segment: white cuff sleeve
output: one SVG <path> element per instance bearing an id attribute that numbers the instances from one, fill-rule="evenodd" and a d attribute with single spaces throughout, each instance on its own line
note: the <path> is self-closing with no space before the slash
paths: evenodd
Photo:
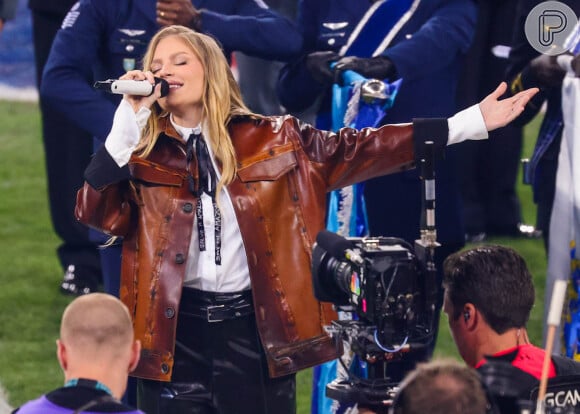
<path id="1" fill-rule="evenodd" d="M 115 161 L 120 168 L 127 164 L 140 139 L 141 132 L 144 127 L 151 112 L 148 108 L 141 107 L 136 114 L 131 106 L 127 101 L 122 100 L 115 113 L 111 130 L 105 141 L 105 147 L 107 151 Z"/>
<path id="2" fill-rule="evenodd" d="M 485 123 L 478 104 L 476 104 L 456 114 L 448 119 L 449 137 L 447 145 L 459 143 L 468 139 L 473 140 L 479 140 L 488 138 L 488 132 L 486 128 Z"/>

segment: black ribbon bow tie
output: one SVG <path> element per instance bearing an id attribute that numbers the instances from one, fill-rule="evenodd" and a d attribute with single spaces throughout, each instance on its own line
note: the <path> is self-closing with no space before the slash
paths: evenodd
<path id="1" fill-rule="evenodd" d="M 215 229 L 215 263 L 221 265 L 221 213 L 217 205 L 216 200 L 217 175 L 214 169 L 208 149 L 207 145 L 203 137 L 200 133 L 193 133 L 189 137 L 186 143 L 186 156 L 188 173 L 188 179 L 189 189 L 192 194 L 197 197 L 196 212 L 199 243 L 199 248 L 201 252 L 206 250 L 205 234 L 201 196 L 204 192 L 211 197 L 214 211 Z M 196 189 L 195 181 L 191 173 L 190 167 L 194 152 L 197 160 L 198 178 L 198 184 Z"/>
<path id="2" fill-rule="evenodd" d="M 190 190 L 193 194 L 199 197 L 204 192 L 214 199 L 216 195 L 217 179 L 217 175 L 214 169 L 208 149 L 207 145 L 202 135 L 198 133 L 199 134 L 191 134 L 188 139 L 186 144 L 187 150 L 186 155 L 188 166 L 188 168 L 193 158 L 194 153 L 197 160 L 198 178 L 198 185 L 196 189 L 194 177 L 190 174 L 188 178 Z"/>

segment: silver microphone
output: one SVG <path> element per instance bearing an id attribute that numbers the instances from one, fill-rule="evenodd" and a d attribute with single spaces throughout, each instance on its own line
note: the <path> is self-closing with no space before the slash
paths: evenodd
<path id="1" fill-rule="evenodd" d="M 161 97 L 166 96 L 169 91 L 169 84 L 165 80 L 155 77 L 155 84 L 151 84 L 148 80 L 128 80 L 110 79 L 103 81 L 96 81 L 93 87 L 98 90 L 102 90 L 109 93 L 116 94 L 122 94 L 142 96 L 149 96 L 153 93 L 155 85 L 161 83 Z"/>

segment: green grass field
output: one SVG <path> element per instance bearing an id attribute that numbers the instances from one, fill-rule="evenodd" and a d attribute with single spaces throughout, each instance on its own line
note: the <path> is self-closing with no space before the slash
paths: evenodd
<path id="1" fill-rule="evenodd" d="M 0 102 L 0 184 L 1 189 L 0 206 L 0 382 L 6 390 L 10 405 L 16 406 L 62 384 L 62 375 L 55 356 L 55 342 L 57 338 L 60 315 L 70 299 L 61 295 L 58 288 L 62 275 L 55 252 L 59 242 L 52 229 L 49 218 L 38 107 L 34 103 Z M 493 239 L 489 241 L 514 247 L 525 257 L 534 275 L 537 291 L 537 300 L 529 326 L 530 336 L 533 342 L 540 343 L 541 335 L 541 317 L 543 310 L 543 290 L 546 264 L 542 241 L 535 240 Z M 298 375 L 298 414 L 309 414 L 311 372 L 307 370 Z M 449 334 L 446 321 L 443 317 L 435 356 L 458 357 Z M 535 208 L 531 201 L 530 187 L 522 187 L 520 193 L 525 221 L 532 224 L 535 220 Z M 537 121 L 528 127 L 524 153 L 530 155 L 538 125 Z"/>

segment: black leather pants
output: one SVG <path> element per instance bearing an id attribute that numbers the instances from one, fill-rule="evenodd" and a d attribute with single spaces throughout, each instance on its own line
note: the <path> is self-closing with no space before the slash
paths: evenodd
<path id="1" fill-rule="evenodd" d="M 210 322 L 193 314 L 198 312 L 199 303 L 193 303 L 186 293 L 180 306 L 178 321 L 174 369 L 171 383 L 138 379 L 138 408 L 149 414 L 296 414 L 295 375 L 291 375 L 273 379 L 269 378 L 265 356 L 260 342 L 253 313 L 219 322 Z"/>

